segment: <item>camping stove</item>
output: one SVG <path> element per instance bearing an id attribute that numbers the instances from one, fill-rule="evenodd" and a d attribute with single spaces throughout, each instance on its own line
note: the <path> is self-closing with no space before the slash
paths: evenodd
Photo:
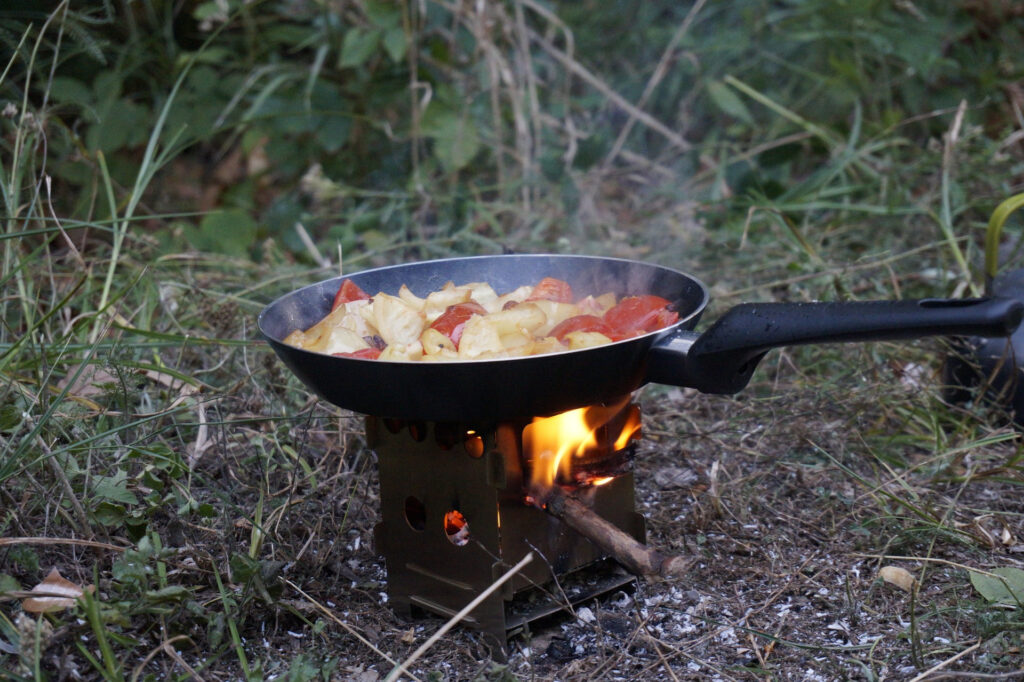
<path id="1" fill-rule="evenodd" d="M 644 517 L 634 511 L 634 481 L 629 466 L 639 433 L 639 409 L 625 399 L 615 407 L 584 408 L 584 422 L 590 422 L 587 443 L 573 446 L 557 468 L 551 460 L 555 450 L 537 434 L 552 427 L 549 419 L 517 420 L 488 425 L 427 422 L 366 417 L 367 440 L 378 456 L 382 521 L 375 528 L 375 548 L 385 558 L 388 576 L 387 594 L 393 610 L 410 618 L 418 608 L 446 618 L 454 615 L 532 550 L 536 559 L 473 610 L 461 623 L 477 629 L 504 655 L 509 637 L 525 629 L 528 623 L 631 582 L 635 578 L 609 559 L 593 543 L 539 507 L 535 501 L 544 486 L 556 485 L 571 489 L 599 515 L 641 543 L 645 537 Z M 597 411 L 601 423 L 593 424 L 592 411 Z"/>

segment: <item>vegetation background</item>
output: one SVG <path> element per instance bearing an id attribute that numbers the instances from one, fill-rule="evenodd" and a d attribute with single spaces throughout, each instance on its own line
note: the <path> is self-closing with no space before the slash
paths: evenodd
<path id="1" fill-rule="evenodd" d="M 1024 7 L 1011 0 L 736 0 L 725 2 L 500 0 L 151 0 L 54 3 L 6 0 L 0 16 L 0 670 L 13 679 L 343 679 L 384 675 L 415 640 L 375 597 L 383 579 L 367 546 L 375 513 L 371 454 L 361 445 L 359 420 L 311 398 L 255 338 L 254 315 L 275 295 L 344 270 L 459 254 L 546 251 L 624 256 L 688 269 L 712 283 L 716 309 L 742 299 L 801 300 L 979 293 L 985 222 L 997 204 L 1021 191 L 1024 165 Z M 976 403 L 953 407 L 938 401 L 936 348 L 875 346 L 854 350 L 800 350 L 781 354 L 744 399 L 714 399 L 698 410 L 682 392 L 653 389 L 648 429 L 664 445 L 698 433 L 688 455 L 704 483 L 675 499 L 665 523 L 652 511 L 655 539 L 716 560 L 710 527 L 750 511 L 752 472 L 778 459 L 792 474 L 841 477 L 861 492 L 843 499 L 819 486 L 809 513 L 848 505 L 829 537 L 864 554 L 916 556 L 917 585 L 941 568 L 942 603 L 889 600 L 875 608 L 904 624 L 866 653 L 773 635 L 779 652 L 741 665 L 718 650 L 654 649 L 670 678 L 685 678 L 696 661 L 724 679 L 798 678 L 813 650 L 830 666 L 822 679 L 914 677 L 951 658 L 987 675 L 1018 675 L 1023 581 L 1020 575 L 1022 458 L 1014 432 Z M 617 669 L 518 654 L 505 666 L 460 656 L 458 639 L 415 672 L 429 679 L 512 679 L 529 675 L 615 679 Z M 54 565 L 75 584 L 94 586 L 71 611 L 26 613 L 22 599 Z M 747 428 L 778 420 L 776 450 L 756 452 L 714 429 L 730 415 Z M 822 456 L 801 438 L 853 427 L 862 450 Z M 1003 253 L 1012 268 L 1020 220 L 1010 216 Z M 735 459 L 711 467 L 715 445 L 736 449 Z M 323 605 L 359 603 L 348 619 Z M 800 392 L 803 407 L 778 402 L 786 390 Z M 622 667 L 654 665 L 637 652 Z M 836 417 L 837 401 L 857 417 Z"/>

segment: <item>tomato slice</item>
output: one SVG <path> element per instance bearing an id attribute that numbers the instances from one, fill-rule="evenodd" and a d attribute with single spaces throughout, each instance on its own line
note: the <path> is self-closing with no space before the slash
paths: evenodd
<path id="1" fill-rule="evenodd" d="M 532 293 L 526 300 L 549 300 L 564 303 L 573 303 L 573 292 L 571 286 L 566 282 L 562 280 L 550 277 L 545 277 L 534 287 Z"/>
<path id="2" fill-rule="evenodd" d="M 614 337 L 618 336 L 611 326 L 601 318 L 594 315 L 584 314 L 568 318 L 552 328 L 548 335 L 556 337 L 559 341 L 563 341 L 565 336 L 570 333 L 578 331 L 585 332 L 598 332 L 616 340 Z"/>
<path id="3" fill-rule="evenodd" d="M 624 337 L 632 336 L 661 329 L 678 321 L 678 313 L 667 309 L 670 302 L 663 298 L 652 295 L 644 295 L 624 298 L 605 313 L 603 319 L 613 330 Z"/>
<path id="4" fill-rule="evenodd" d="M 346 357 L 366 359 L 377 359 L 381 354 L 381 349 L 373 347 L 369 347 L 350 352 L 335 353 L 332 355 L 339 357 Z"/>
<path id="5" fill-rule="evenodd" d="M 331 310 L 333 311 L 343 304 L 357 300 L 369 300 L 371 297 L 357 285 L 349 279 L 345 278 L 340 286 L 334 298 Z"/>
<path id="6" fill-rule="evenodd" d="M 444 313 L 435 320 L 430 326 L 449 338 L 457 349 L 465 325 L 473 315 L 487 315 L 487 310 L 477 303 L 471 301 L 469 302 L 455 304 L 447 307 Z"/>

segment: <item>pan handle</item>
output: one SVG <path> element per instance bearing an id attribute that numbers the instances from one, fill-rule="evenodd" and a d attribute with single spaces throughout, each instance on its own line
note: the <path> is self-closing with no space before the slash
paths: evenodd
<path id="1" fill-rule="evenodd" d="M 937 335 L 1007 336 L 1015 330 L 1024 315 L 1024 303 L 1015 299 L 998 297 L 975 299 L 935 299 L 809 303 L 748 303 L 734 306 L 701 335 L 682 330 L 658 340 L 648 354 L 647 381 L 691 387 L 707 393 L 725 394 L 738 392 L 747 385 L 756 366 L 768 350 L 778 347 L 818 343 L 895 340 Z"/>

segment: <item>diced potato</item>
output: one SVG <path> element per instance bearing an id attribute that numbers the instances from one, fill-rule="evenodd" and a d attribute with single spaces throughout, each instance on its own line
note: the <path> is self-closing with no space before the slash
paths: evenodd
<path id="1" fill-rule="evenodd" d="M 305 331 L 301 340 L 302 344 L 300 347 L 308 350 L 321 351 L 325 345 L 327 340 L 327 336 L 331 330 L 340 323 L 347 313 L 345 306 L 339 306 L 314 325 Z"/>
<path id="2" fill-rule="evenodd" d="M 418 340 L 412 343 L 408 344 L 389 344 L 382 352 L 378 359 L 388 361 L 418 361 L 424 357 L 423 348 Z"/>
<path id="3" fill-rule="evenodd" d="M 546 322 L 534 330 L 535 335 L 539 337 L 547 336 L 554 327 L 561 322 L 569 318 L 580 314 L 578 306 L 568 303 L 563 303 L 547 300 L 536 300 L 529 303 L 538 307 L 544 312 L 546 318 Z"/>
<path id="4" fill-rule="evenodd" d="M 305 349 L 306 339 L 306 334 L 301 330 L 294 330 L 283 339 L 283 343 L 301 349 Z"/>
<path id="5" fill-rule="evenodd" d="M 493 312 L 492 307 L 498 299 L 498 295 L 491 286 L 491 285 L 485 282 L 472 282 L 462 286 L 470 290 L 470 296 L 473 301 L 481 305 L 489 312 Z"/>
<path id="6" fill-rule="evenodd" d="M 533 354 L 534 344 L 533 336 L 529 332 L 518 331 L 508 334 L 501 335 L 501 342 L 504 349 L 509 355 L 518 357 Z"/>
<path id="7" fill-rule="evenodd" d="M 561 352 L 567 350 L 567 346 L 554 337 L 547 336 L 535 341 L 533 347 L 533 354 L 544 354 Z"/>
<path id="8" fill-rule="evenodd" d="M 449 306 L 470 301 L 471 290 L 464 287 L 457 287 L 449 281 L 441 290 L 432 292 L 427 296 L 423 310 L 428 325 L 439 317 Z"/>
<path id="9" fill-rule="evenodd" d="M 435 353 L 429 354 L 426 353 L 422 356 L 421 361 L 426 362 L 439 362 L 458 361 L 462 359 L 456 351 L 452 350 L 443 349 Z"/>
<path id="10" fill-rule="evenodd" d="M 424 314 L 412 308 L 400 298 L 381 293 L 375 296 L 371 305 L 359 309 L 364 319 L 376 329 L 379 335 L 387 345 L 407 345 L 418 343 L 419 337 L 426 325 Z"/>
<path id="11" fill-rule="evenodd" d="M 547 317 L 540 307 L 532 303 L 524 303 L 511 308 L 486 315 L 487 319 L 497 328 L 499 334 L 503 335 L 518 332 L 532 332 L 540 328 L 545 324 Z"/>
<path id="12" fill-rule="evenodd" d="M 360 314 L 360 310 L 372 304 L 372 300 L 362 299 L 361 300 L 351 301 L 344 304 L 345 313 L 336 324 L 350 330 L 359 336 L 368 338 L 379 334 L 375 328 L 371 328 L 365 318 Z"/>
<path id="13" fill-rule="evenodd" d="M 503 351 L 504 347 L 501 341 L 501 335 L 497 327 L 489 320 L 489 316 L 472 316 L 465 326 L 459 344 L 458 353 L 461 358 L 475 358 L 487 353 L 495 353 Z"/>
<path id="14" fill-rule="evenodd" d="M 495 301 L 489 305 L 483 305 L 490 312 L 496 312 L 503 309 L 509 303 L 521 303 L 527 299 L 533 291 L 533 287 L 524 285 L 510 292 L 497 297 Z"/>
<path id="15" fill-rule="evenodd" d="M 422 312 L 424 309 L 426 304 L 426 300 L 417 296 L 404 284 L 400 288 L 398 296 L 411 307 L 416 310 Z"/>
<path id="16" fill-rule="evenodd" d="M 348 329 L 340 326 L 336 326 L 327 333 L 323 338 L 323 343 L 322 347 L 315 349 L 321 352 L 330 354 L 339 353 L 348 353 L 369 347 L 369 344 L 360 336 Z"/>
<path id="17" fill-rule="evenodd" d="M 612 343 L 612 340 L 604 334 L 597 332 L 576 331 L 566 334 L 565 339 L 568 343 L 569 349 L 573 350 L 597 346 Z"/>
<path id="18" fill-rule="evenodd" d="M 435 329 L 427 327 L 421 335 L 420 342 L 426 355 L 434 355 L 446 351 L 454 354 L 456 350 L 455 346 L 451 339 Z"/>

